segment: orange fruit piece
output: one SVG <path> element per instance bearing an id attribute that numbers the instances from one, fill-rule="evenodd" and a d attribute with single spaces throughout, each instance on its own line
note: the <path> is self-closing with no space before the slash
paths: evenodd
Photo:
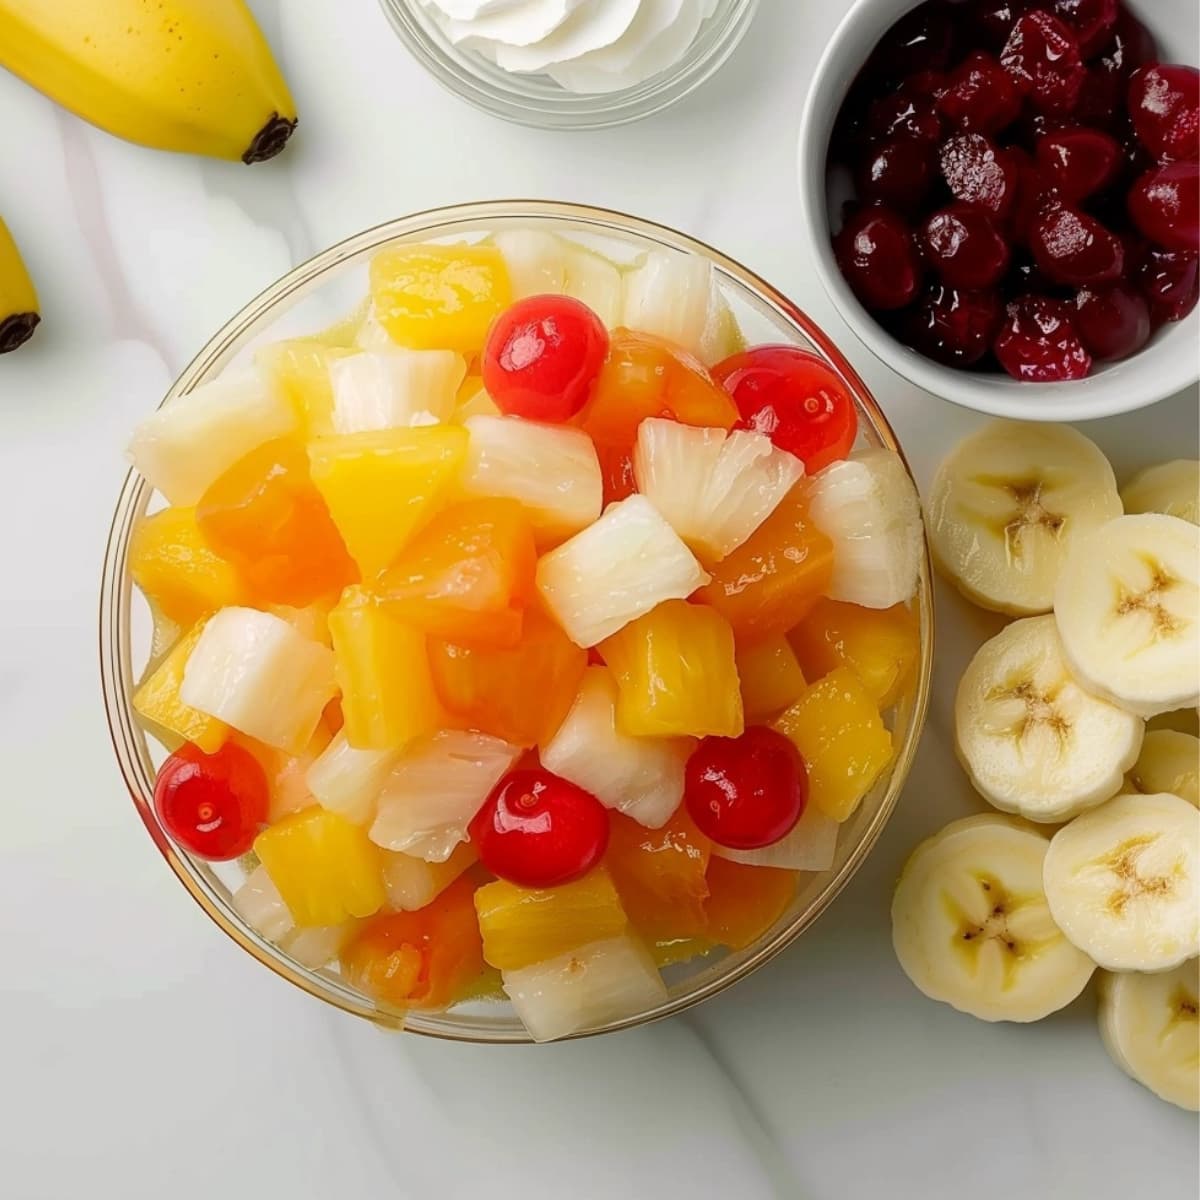
<path id="1" fill-rule="evenodd" d="M 840 667 L 808 687 L 801 697 L 775 721 L 773 727 L 793 741 L 807 765 L 810 802 L 830 819 L 841 822 L 849 818 L 892 759 L 892 736 L 884 725 L 875 702 L 856 673 L 848 667 Z"/>
<path id="2" fill-rule="evenodd" d="M 822 598 L 799 625 L 789 633 L 788 638 L 806 675 L 815 680 L 842 666 L 848 666 L 855 672 L 879 708 L 883 710 L 893 706 L 913 681 L 920 656 L 919 624 L 915 615 L 902 605 L 883 610 L 868 609 L 853 604 Z"/>
<path id="3" fill-rule="evenodd" d="M 358 575 L 320 494 L 311 481 L 306 451 L 290 439 L 278 439 L 259 446 L 237 461 L 210 485 L 196 507 L 197 521 L 207 544 L 236 567 L 261 601 L 302 606 L 353 581 Z"/>
<path id="4" fill-rule="evenodd" d="M 751 944 L 764 933 L 785 913 L 795 897 L 798 873 L 774 868 L 744 865 L 714 856 L 710 861 L 707 874 L 709 896 L 706 903 L 707 937 L 714 943 L 738 950 Z"/>
<path id="5" fill-rule="evenodd" d="M 243 604 L 247 597 L 245 584 L 232 564 L 218 555 L 208 543 L 200 529 L 194 508 L 169 507 L 147 517 L 136 526 L 131 543 L 128 567 L 133 580 L 161 615 L 181 626 L 188 627 L 222 607 Z"/>
<path id="6" fill-rule="evenodd" d="M 777 715 L 796 701 L 806 688 L 806 681 L 795 653 L 787 638 L 778 634 L 738 649 L 736 663 L 742 694 L 746 723 L 760 723 Z"/>
<path id="7" fill-rule="evenodd" d="M 795 625 L 829 587 L 833 568 L 833 543 L 810 522 L 804 483 L 796 486 L 752 536 L 711 570 L 712 581 L 696 593 L 696 598 L 712 606 L 728 620 L 740 642 L 749 643 L 783 633 Z"/>
<path id="8" fill-rule="evenodd" d="M 444 707 L 464 724 L 515 745 L 532 746 L 549 741 L 563 721 L 574 700 L 587 663 L 587 652 L 575 646 L 560 628 L 536 607 L 526 608 L 519 642 L 511 648 L 487 649 L 431 639 L 429 646 L 429 660 L 435 689 Z"/>
<path id="9" fill-rule="evenodd" d="M 610 816 L 610 840 L 605 860 L 631 924 L 647 942 L 675 942 L 702 937 L 708 928 L 704 905 L 710 890 L 705 876 L 710 864 L 711 842 L 699 830 L 682 807 L 663 828 L 654 831 L 616 812 Z"/>
<path id="10" fill-rule="evenodd" d="M 389 1005 L 437 1009 L 451 1004 L 484 973 L 482 943 L 473 900 L 474 886 L 467 878 L 460 878 L 419 911 L 378 914 L 365 922 L 340 951 L 340 964 L 347 981 L 359 990 Z"/>
<path id="11" fill-rule="evenodd" d="M 373 589 L 386 613 L 433 636 L 461 645 L 498 648 L 514 647 L 520 639 L 524 607 L 533 594 L 537 554 L 533 531 L 520 504 L 512 499 L 488 498 L 457 504 L 439 513 L 377 580 Z"/>

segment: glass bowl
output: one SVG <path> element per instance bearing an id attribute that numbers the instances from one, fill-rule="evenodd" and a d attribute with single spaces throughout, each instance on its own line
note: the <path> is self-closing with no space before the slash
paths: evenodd
<path id="1" fill-rule="evenodd" d="M 505 228 L 544 228 L 628 261 L 652 247 L 700 255 L 713 262 L 718 283 L 750 342 L 794 343 L 816 353 L 838 374 L 855 399 L 860 421 L 859 444 L 900 449 L 878 404 L 828 337 L 780 293 L 734 261 L 698 241 L 658 225 L 610 211 L 552 202 L 507 201 L 446 208 L 404 217 L 351 237 L 297 268 L 249 304 L 214 336 L 168 392 L 163 403 L 173 403 L 232 364 L 249 358 L 262 342 L 322 329 L 354 308 L 366 291 L 367 262 L 388 243 L 473 240 Z M 103 696 L 115 754 L 130 795 L 155 844 L 181 882 L 210 917 L 245 950 L 287 980 L 336 1007 L 386 1026 L 453 1040 L 487 1043 L 531 1041 L 505 1001 L 485 1000 L 461 1004 L 444 1013 L 403 1012 L 375 1002 L 348 986 L 333 970 L 308 968 L 254 931 L 233 908 L 230 897 L 244 876 L 236 863 L 212 864 L 193 858 L 174 845 L 157 820 L 152 801 L 156 765 L 166 752 L 148 742 L 130 704 L 135 683 L 150 656 L 151 624 L 148 607 L 132 586 L 127 564 L 132 532 L 158 499 L 141 476 L 131 470 L 120 494 L 103 565 L 99 634 Z M 834 866 L 827 872 L 802 876 L 791 909 L 754 944 L 740 951 L 710 955 L 666 970 L 669 995 L 665 1003 L 575 1035 L 586 1036 L 630 1027 L 675 1014 L 720 992 L 778 954 L 820 915 L 863 862 L 889 818 L 911 766 L 925 718 L 932 665 L 932 592 L 926 555 L 914 607 L 920 621 L 921 659 L 915 687 L 888 717 L 897 751 L 892 765 L 841 831 Z"/>
<path id="2" fill-rule="evenodd" d="M 672 67 L 634 86 L 603 94 L 579 94 L 567 91 L 547 75 L 523 75 L 505 71 L 477 52 L 454 46 L 440 25 L 419 0 L 380 0 L 383 10 L 414 57 L 449 91 L 489 114 L 514 123 L 549 129 L 594 129 L 634 122 L 670 106 L 696 89 L 723 65 L 745 34 L 760 0 L 720 0 L 684 55 Z"/>

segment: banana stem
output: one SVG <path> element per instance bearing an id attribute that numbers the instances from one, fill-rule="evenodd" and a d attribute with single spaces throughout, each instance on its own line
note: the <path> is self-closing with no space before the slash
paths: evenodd
<path id="1" fill-rule="evenodd" d="M 247 165 L 268 160 L 280 153 L 289 140 L 297 125 L 297 120 L 285 118 L 274 112 L 269 120 L 255 136 L 242 158 Z"/>
<path id="2" fill-rule="evenodd" d="M 40 316 L 34 312 L 11 314 L 0 323 L 0 355 L 14 350 L 29 340 L 40 321 Z"/>

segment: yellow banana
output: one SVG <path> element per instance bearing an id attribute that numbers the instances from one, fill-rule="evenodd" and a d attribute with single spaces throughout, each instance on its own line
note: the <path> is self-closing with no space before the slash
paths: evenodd
<path id="1" fill-rule="evenodd" d="M 27 341 L 40 321 L 37 295 L 12 237 L 4 223 L 0 219 L 0 354 L 13 350 Z"/>
<path id="2" fill-rule="evenodd" d="M 156 148 L 258 163 L 279 153 L 297 124 L 294 103 L 265 38 L 242 0 L 0 0 L 0 64 L 77 115 L 122 138 Z"/>

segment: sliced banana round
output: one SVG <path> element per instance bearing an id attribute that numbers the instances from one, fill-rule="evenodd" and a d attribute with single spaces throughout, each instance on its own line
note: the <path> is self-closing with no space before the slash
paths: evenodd
<path id="1" fill-rule="evenodd" d="M 892 901 L 893 942 L 901 967 L 916 986 L 928 996 L 985 1021 L 1035 1021 L 1069 1004 L 1080 994 L 1094 970 L 1094 963 L 1063 936 L 1051 918 L 1042 884 L 1043 861 L 1050 843 L 1042 832 L 1014 818 L 992 814 L 956 821 L 916 848 L 905 866 Z"/>
<path id="2" fill-rule="evenodd" d="M 1200 699 L 1200 527 L 1167 515 L 1143 514 L 1121 517 L 1075 541 L 1067 555 L 1055 592 L 1055 616 L 1067 661 L 1077 679 L 1088 690 L 1144 717 L 1195 705 Z"/>
<path id="3" fill-rule="evenodd" d="M 1195 524 L 1200 524 L 1200 461 L 1181 459 L 1164 463 L 1145 469 L 1127 482 L 1120 492 L 1126 514 L 1136 514 L 1154 512 L 1175 516 Z"/>
<path id="4" fill-rule="evenodd" d="M 1175 795 L 1122 795 L 1073 821 L 1055 834 L 1045 859 L 1043 879 L 1051 914 L 1068 939 L 1104 968 L 1114 971 L 1165 971 L 1200 953 L 1200 811 Z"/>
<path id="5" fill-rule="evenodd" d="M 1122 514 L 1122 508 L 1111 466 L 1099 448 L 1081 433 L 1064 425 L 997 421 L 962 441 L 943 461 L 935 477 L 928 508 L 932 549 L 939 567 L 967 598 L 986 608 L 1018 616 L 1049 612 L 1052 608 L 1055 584 L 1068 547 L 1080 536 Z"/>
<path id="6" fill-rule="evenodd" d="M 1166 972 L 1155 974 L 1103 974 L 1100 979 L 1098 1019 L 1102 1040 L 1115 1064 L 1165 1101 L 1191 1111 L 1200 1111 L 1200 960 L 1194 959 Z"/>
<path id="7" fill-rule="evenodd" d="M 981 647 L 962 676 L 955 704 L 955 735 L 958 757 L 976 789 L 993 806 L 1038 822 L 1059 823 L 1109 799 L 1121 788 L 1124 775 L 1137 759 L 1145 727 L 1139 718 L 1089 694 L 1076 684 L 1065 661 L 1053 616 L 1048 615 L 1015 621 Z"/>
<path id="8" fill-rule="evenodd" d="M 1125 792 L 1146 794 L 1169 793 L 1181 797 L 1200 809 L 1200 738 L 1177 730 L 1160 729 L 1147 732 L 1136 762 L 1127 774 Z"/>

